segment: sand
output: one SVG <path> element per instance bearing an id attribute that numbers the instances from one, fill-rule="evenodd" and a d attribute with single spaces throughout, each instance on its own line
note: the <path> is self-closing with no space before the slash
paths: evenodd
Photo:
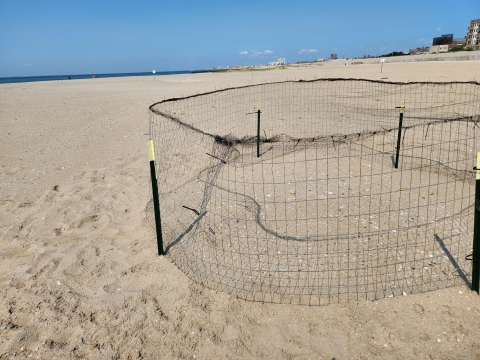
<path id="1" fill-rule="evenodd" d="M 382 74 L 379 65 L 343 65 L 339 62 L 269 71 L 165 76 L 81 80 L 0 85 L 0 181 L 3 185 L 0 191 L 0 358 L 182 359 L 200 358 L 261 359 L 329 359 L 480 358 L 480 341 L 475 331 L 480 317 L 480 298 L 465 285 L 371 301 L 349 302 L 312 307 L 244 301 L 226 293 L 205 288 L 191 281 L 167 256 L 156 257 L 156 243 L 145 216 L 150 187 L 147 149 L 148 131 L 148 106 L 159 100 L 229 87 L 269 81 L 311 79 L 323 77 L 386 78 L 390 81 L 468 81 L 479 78 L 480 61 L 434 62 L 384 64 Z"/>

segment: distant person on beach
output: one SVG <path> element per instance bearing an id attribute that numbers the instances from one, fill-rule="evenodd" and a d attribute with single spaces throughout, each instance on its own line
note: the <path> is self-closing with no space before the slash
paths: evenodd
<path id="1" fill-rule="evenodd" d="M 68 79 L 70 80 L 71 79 L 69 75 Z"/>

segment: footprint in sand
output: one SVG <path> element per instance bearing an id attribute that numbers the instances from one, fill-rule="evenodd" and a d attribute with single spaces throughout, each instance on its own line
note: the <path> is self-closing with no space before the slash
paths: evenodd
<path id="1" fill-rule="evenodd" d="M 414 311 L 419 314 L 423 314 L 424 312 L 424 307 L 422 305 L 416 304 L 414 306 Z"/>
<path id="2" fill-rule="evenodd" d="M 89 215 L 91 216 L 84 217 L 84 218 L 80 220 L 79 225 L 78 223 L 77 228 L 82 228 L 90 223 L 93 223 L 99 221 L 101 217 L 100 215 Z"/>

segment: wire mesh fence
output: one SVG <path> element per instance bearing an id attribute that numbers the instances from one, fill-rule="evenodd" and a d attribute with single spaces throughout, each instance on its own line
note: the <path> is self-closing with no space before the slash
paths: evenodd
<path id="1" fill-rule="evenodd" d="M 196 282 L 249 300 L 282 303 L 319 305 L 346 300 L 375 299 L 405 293 L 422 292 L 468 282 L 471 265 L 464 260 L 472 250 L 475 176 L 474 170 L 480 114 L 479 83 L 397 83 L 351 79 L 323 79 L 311 81 L 291 81 L 233 88 L 182 98 L 165 100 L 150 107 L 150 136 L 154 140 L 164 243 L 167 251 L 178 266 Z M 153 220 L 152 202 L 147 205 L 147 215 Z M 398 121 L 403 110 L 401 132 Z M 394 167 L 398 149 L 398 168 Z M 403 100 L 406 108 L 399 108 Z"/>

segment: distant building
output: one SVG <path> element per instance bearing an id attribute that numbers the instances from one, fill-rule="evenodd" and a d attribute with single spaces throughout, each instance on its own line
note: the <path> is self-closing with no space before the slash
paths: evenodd
<path id="1" fill-rule="evenodd" d="M 270 66 L 274 66 L 285 65 L 286 63 L 286 59 L 284 58 L 279 58 L 278 60 L 273 62 L 270 62 L 266 65 Z"/>
<path id="2" fill-rule="evenodd" d="M 463 44 L 466 42 L 466 38 L 453 38 L 453 34 L 446 34 L 439 37 L 433 38 L 432 46 L 430 48 L 429 52 L 432 53 L 448 52 L 449 50 L 457 45 Z M 475 21 L 480 22 L 480 19 Z M 478 31 L 478 27 L 477 25 L 477 29 Z"/>
<path id="3" fill-rule="evenodd" d="M 433 42 L 432 44 L 433 46 L 440 45 L 447 45 L 452 43 L 453 39 L 453 34 L 446 34 L 439 37 L 433 38 Z"/>
<path id="4" fill-rule="evenodd" d="M 480 19 L 475 19 L 477 20 L 472 20 L 470 21 L 470 25 L 468 29 L 466 40 L 466 47 L 471 49 L 474 50 L 480 50 Z"/>
<path id="5" fill-rule="evenodd" d="M 332 53 L 334 54 L 331 54 L 331 60 L 337 60 L 338 58 L 337 54 L 336 53 Z"/>
<path id="6" fill-rule="evenodd" d="M 453 34 L 445 34 L 447 35 L 443 35 L 440 37 L 433 38 L 432 46 L 439 45 L 448 45 L 453 44 L 457 45 L 465 43 L 465 38 L 453 38 Z"/>
<path id="7" fill-rule="evenodd" d="M 430 52 L 430 48 L 428 47 L 418 47 L 415 49 L 410 49 L 410 54 L 413 55 L 426 54 Z"/>
<path id="8" fill-rule="evenodd" d="M 450 44 L 456 45 L 465 44 L 466 42 L 466 38 L 453 38 L 452 43 Z"/>
<path id="9" fill-rule="evenodd" d="M 443 44 L 445 45 L 435 45 L 430 47 L 429 49 L 429 53 L 437 53 L 448 52 L 449 48 L 449 45 L 447 44 Z"/>

